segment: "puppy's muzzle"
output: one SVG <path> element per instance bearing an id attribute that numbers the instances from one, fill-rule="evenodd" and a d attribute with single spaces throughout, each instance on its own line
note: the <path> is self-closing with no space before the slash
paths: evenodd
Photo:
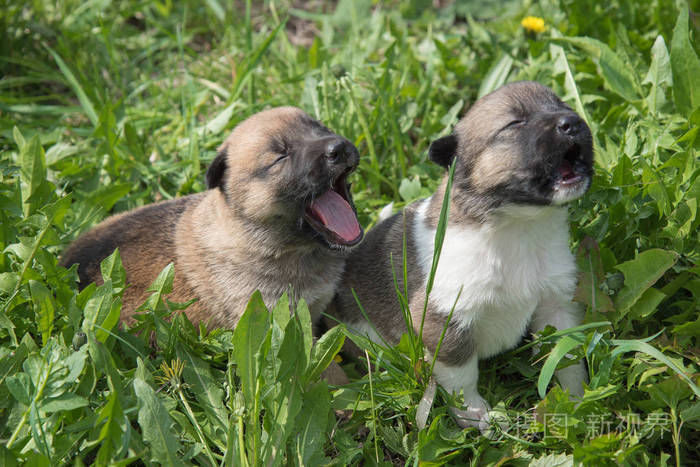
<path id="1" fill-rule="evenodd" d="M 337 138 L 330 141 L 326 146 L 324 156 L 326 158 L 327 162 L 334 172 L 345 172 L 346 170 L 356 168 L 359 162 L 359 154 L 355 146 L 347 140 L 341 138 Z"/>
<path id="2" fill-rule="evenodd" d="M 332 249 L 346 249 L 359 243 L 363 236 L 363 230 L 358 221 L 351 195 L 347 178 L 359 164 L 359 154 L 355 146 L 349 141 L 341 137 L 334 136 L 327 139 L 322 139 L 310 150 L 318 167 L 325 166 L 323 171 L 327 174 L 322 187 L 315 192 L 310 204 L 307 205 L 304 214 L 304 219 L 314 232 L 316 237 L 321 239 Z"/>
<path id="3" fill-rule="evenodd" d="M 592 173 L 592 148 L 590 131 L 584 120 L 574 113 L 566 113 L 556 117 L 554 129 L 561 152 L 558 158 L 558 166 L 555 171 L 554 192 L 553 201 L 558 204 L 577 198 L 585 192 L 590 185 Z"/>
<path id="4" fill-rule="evenodd" d="M 560 116 L 556 124 L 556 129 L 560 136 L 567 137 L 575 137 L 579 135 L 585 128 L 585 124 L 581 118 L 576 115 L 571 115 Z"/>

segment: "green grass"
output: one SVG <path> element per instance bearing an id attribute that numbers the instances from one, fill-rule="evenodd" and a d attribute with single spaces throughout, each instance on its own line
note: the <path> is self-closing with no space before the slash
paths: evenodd
<path id="1" fill-rule="evenodd" d="M 700 65 L 697 40 L 699 3 L 668 0 L 458 2 L 433 11 L 431 1 L 383 2 L 341 0 L 335 5 L 284 1 L 247 2 L 39 1 L 4 1 L 0 12 L 0 465 L 121 464 L 276 465 L 280 464 L 567 465 L 688 465 L 700 458 L 700 350 L 700 157 Z M 588 120 L 596 142 L 596 174 L 590 194 L 571 207 L 572 239 L 582 273 L 577 298 L 587 310 L 584 326 L 564 333 L 549 331 L 481 365 L 480 392 L 503 416 L 489 438 L 457 427 L 446 412 L 453 399 L 438 388 L 423 429 L 415 411 L 428 386 L 428 370 L 410 337 L 391 349 L 351 336 L 366 353 L 364 360 L 344 362 L 353 382 L 331 389 L 318 376 L 337 353 L 348 333 L 339 326 L 313 343 L 307 311 L 302 305 L 291 319 L 284 300 L 270 313 L 255 295 L 236 331 L 196 329 L 181 315 L 166 319 L 178 305 L 162 301 L 172 284 L 172 268 L 157 278 L 137 330 L 123 331 L 116 325 L 125 278 L 118 255 L 103 263 L 104 285 L 77 292 L 75 271 L 57 267 L 57 257 L 73 238 L 108 215 L 159 200 L 204 190 L 204 170 L 228 132 L 246 117 L 268 106 L 296 104 L 357 144 L 363 160 L 352 182 L 362 225 L 372 225 L 380 208 L 392 200 L 400 206 L 433 192 L 443 171 L 425 158 L 429 142 L 445 134 L 478 96 L 516 79 L 533 79 L 551 87 Z M 549 382 L 556 364 L 569 351 L 586 360 L 592 383 L 579 406 Z M 545 18 L 547 30 L 526 35 L 519 22 L 527 14 Z M 304 25 L 315 31 L 312 41 L 300 46 L 291 31 Z M 536 356 L 530 351 L 535 342 L 542 344 Z M 152 333 L 160 351 L 152 352 Z"/>

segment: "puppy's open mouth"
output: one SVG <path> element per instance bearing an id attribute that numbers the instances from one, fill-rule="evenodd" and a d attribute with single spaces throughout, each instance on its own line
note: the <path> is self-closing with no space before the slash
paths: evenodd
<path id="1" fill-rule="evenodd" d="M 352 167 L 336 179 L 329 190 L 316 197 L 305 209 L 304 218 L 308 224 L 326 240 L 330 246 L 352 246 L 360 242 L 363 236 L 363 231 L 359 224 L 353 205 L 346 177 L 352 172 Z"/>
<path id="2" fill-rule="evenodd" d="M 587 156 L 583 147 L 577 143 L 573 143 L 565 153 L 554 176 L 553 194 L 552 201 L 556 204 L 562 204 L 573 200 L 583 195 L 587 190 L 590 185 L 591 177 L 590 168 L 586 163 Z"/>
<path id="3" fill-rule="evenodd" d="M 583 182 L 586 177 L 582 169 L 582 164 L 581 147 L 577 144 L 573 143 L 571 147 L 565 154 L 563 159 L 558 169 L 559 174 L 554 184 L 561 187 L 571 187 L 580 183 Z"/>

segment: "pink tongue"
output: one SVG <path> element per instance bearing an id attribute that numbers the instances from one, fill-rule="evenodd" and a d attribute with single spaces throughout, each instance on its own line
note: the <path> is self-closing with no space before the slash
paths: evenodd
<path id="1" fill-rule="evenodd" d="M 559 168 L 560 175 L 561 175 L 563 180 L 567 180 L 575 176 L 574 171 L 573 173 L 573 168 L 570 162 L 566 160 L 564 160 Z"/>
<path id="2" fill-rule="evenodd" d="M 354 212 L 346 200 L 335 191 L 330 190 L 313 201 L 310 207 L 311 212 L 317 217 L 326 228 L 337 235 L 342 239 L 348 242 L 355 240 L 360 235 L 361 231 L 360 227 Z"/>

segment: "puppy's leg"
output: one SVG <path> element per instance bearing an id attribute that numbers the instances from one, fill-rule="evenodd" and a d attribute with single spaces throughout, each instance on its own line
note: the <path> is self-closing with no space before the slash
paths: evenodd
<path id="1" fill-rule="evenodd" d="M 464 428 L 469 427 L 476 427 L 483 432 L 489 427 L 489 414 L 490 406 L 480 395 L 477 388 L 478 376 L 478 360 L 477 355 L 473 354 L 461 365 L 449 365 L 442 362 L 438 359 L 435 364 L 433 373 L 435 378 L 448 392 L 458 393 L 461 388 L 464 394 L 464 409 L 451 409 L 453 415 L 460 426 Z"/>
<path id="2" fill-rule="evenodd" d="M 535 312 L 530 327 L 532 331 L 542 331 L 547 325 L 551 325 L 561 330 L 576 326 L 582 323 L 579 309 L 568 297 L 561 296 L 559 297 L 549 297 L 541 302 Z M 583 396 L 583 384 L 588 381 L 587 371 L 583 361 L 579 361 L 577 364 L 569 366 L 561 370 L 556 371 L 555 374 L 563 389 L 568 389 L 571 395 L 579 398 Z"/>

